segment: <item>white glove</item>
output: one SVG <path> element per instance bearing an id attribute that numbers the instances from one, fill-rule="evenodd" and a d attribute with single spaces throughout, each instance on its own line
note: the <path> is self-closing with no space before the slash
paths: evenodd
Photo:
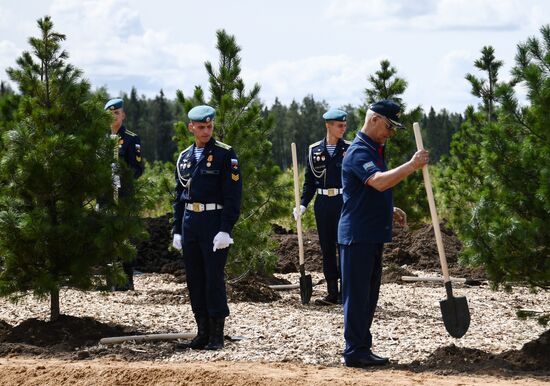
<path id="1" fill-rule="evenodd" d="M 229 245 L 234 243 L 233 239 L 232 239 L 228 233 L 224 232 L 218 232 L 214 238 L 213 241 L 213 249 L 214 253 L 217 249 L 223 249 L 229 247 Z"/>
<path id="2" fill-rule="evenodd" d="M 173 237 L 173 241 L 172 246 L 177 250 L 182 250 L 181 238 L 182 238 L 180 234 L 174 234 Z"/>
<path id="3" fill-rule="evenodd" d="M 300 211 L 299 216 L 297 212 L 297 207 L 293 208 L 293 215 L 296 221 L 298 220 L 298 215 L 299 217 L 300 216 L 305 212 L 306 208 L 305 206 L 301 205 L 300 206 Z"/>

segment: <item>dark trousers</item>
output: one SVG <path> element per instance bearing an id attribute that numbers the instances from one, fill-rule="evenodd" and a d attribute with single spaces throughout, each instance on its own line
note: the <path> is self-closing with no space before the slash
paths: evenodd
<path id="1" fill-rule="evenodd" d="M 208 240 L 202 241 L 195 240 L 183 243 L 183 253 L 186 272 L 186 277 L 190 298 L 193 313 L 198 316 L 204 316 L 217 318 L 226 317 L 229 315 L 224 277 L 224 268 L 227 260 L 229 248 L 226 248 L 213 252 L 213 240 Z"/>
<path id="2" fill-rule="evenodd" d="M 338 226 L 342 205 L 342 195 L 330 197 L 321 195 L 317 195 L 314 206 L 314 210 L 317 228 L 323 259 L 323 271 L 326 281 L 340 278 L 340 273 L 339 264 L 337 256 L 337 246 Z"/>
<path id="3" fill-rule="evenodd" d="M 372 346 L 372 336 L 370 330 L 378 300 L 381 281 L 383 243 L 356 243 L 349 245 L 340 245 L 342 276 L 342 297 L 344 313 L 344 336 L 346 345 L 343 357 L 356 359 L 368 354 Z"/>

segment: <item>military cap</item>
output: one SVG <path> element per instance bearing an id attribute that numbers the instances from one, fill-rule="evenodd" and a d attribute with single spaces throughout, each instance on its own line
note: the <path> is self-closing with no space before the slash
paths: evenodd
<path id="1" fill-rule="evenodd" d="M 327 121 L 346 121 L 347 115 L 345 111 L 337 109 L 331 109 L 324 113 L 322 117 Z"/>
<path id="2" fill-rule="evenodd" d="M 107 110 L 115 110 L 123 107 L 123 99 L 117 98 L 113 98 L 115 99 L 111 99 L 105 104 L 104 109 Z"/>
<path id="3" fill-rule="evenodd" d="M 403 124 L 399 122 L 400 115 L 401 109 L 398 104 L 391 100 L 381 100 L 370 104 L 369 109 L 387 118 L 395 127 L 400 128 L 404 128 Z"/>
<path id="4" fill-rule="evenodd" d="M 188 113 L 188 117 L 191 121 L 198 122 L 209 122 L 214 119 L 215 115 L 215 109 L 209 106 L 205 105 L 200 105 L 202 106 L 197 106 L 192 108 Z"/>

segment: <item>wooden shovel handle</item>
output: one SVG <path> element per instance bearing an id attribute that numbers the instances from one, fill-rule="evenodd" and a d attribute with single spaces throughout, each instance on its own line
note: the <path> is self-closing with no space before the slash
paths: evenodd
<path id="1" fill-rule="evenodd" d="M 428 200 L 435 236 L 443 274 L 444 282 L 449 282 L 448 266 L 444 249 L 443 244 L 435 202 L 427 164 L 422 169 L 423 177 Z M 424 148 L 419 124 L 416 121 L 413 125 L 414 134 L 418 150 L 423 150 Z"/>
<path id="2" fill-rule="evenodd" d="M 299 262 L 300 266 L 304 266 L 304 256 L 303 241 L 301 221 L 300 208 L 299 180 L 298 167 L 296 147 L 295 142 L 291 143 L 291 148 L 293 167 L 294 186 L 295 206 L 298 214 L 297 221 L 297 229 L 299 249 Z"/>

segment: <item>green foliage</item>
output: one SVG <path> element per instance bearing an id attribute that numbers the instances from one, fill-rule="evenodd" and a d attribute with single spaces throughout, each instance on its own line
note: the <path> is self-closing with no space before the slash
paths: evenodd
<path id="1" fill-rule="evenodd" d="M 496 286 L 517 281 L 527 282 L 529 286 L 550 289 L 550 58 L 550 27 L 544 25 L 541 29 L 542 43 L 534 37 L 519 45 L 515 65 L 512 71 L 514 78 L 510 83 L 499 83 L 496 78 L 488 78 L 495 86 L 494 96 L 487 96 L 481 109 L 477 113 L 471 106 L 466 112 L 466 122 L 452 140 L 451 153 L 443 179 L 446 189 L 446 205 L 449 209 L 451 220 L 464 243 L 464 259 L 469 263 L 483 266 Z M 522 106 L 518 103 L 513 87 L 517 83 L 527 88 L 528 105 Z M 479 82 L 472 82 L 472 89 L 477 91 Z M 485 68 L 495 68 L 490 61 L 485 63 Z M 491 50 L 483 49 L 483 57 Z"/>
<path id="2" fill-rule="evenodd" d="M 405 91 L 408 84 L 406 80 L 397 76 L 397 71 L 388 60 L 381 60 L 381 69 L 368 77 L 372 87 L 365 90 L 366 98 L 365 112 L 369 104 L 382 99 L 390 99 L 400 104 L 402 113 L 400 119 L 406 128 L 412 128 L 413 123 L 422 120 L 422 108 L 418 106 L 408 112 L 401 96 Z M 428 214 L 422 177 L 421 173 L 414 173 L 393 188 L 394 196 L 394 205 L 404 210 L 410 220 L 419 220 Z M 387 142 L 385 152 L 390 169 L 407 162 L 416 150 L 416 146 L 412 129 L 400 130 Z"/>
<path id="3" fill-rule="evenodd" d="M 450 151 L 450 144 L 453 136 L 460 128 L 464 119 L 461 114 L 453 113 L 449 113 L 446 109 L 442 109 L 440 112 L 436 113 L 432 106 L 427 116 L 425 114 L 422 119 L 421 128 L 424 145 L 430 151 L 430 163 L 433 164 L 438 162 L 443 155 L 448 155 Z"/>
<path id="4" fill-rule="evenodd" d="M 50 16 L 37 21 L 42 36 L 29 39 L 33 53 L 25 52 L 17 60 L 17 68 L 9 68 L 7 72 L 11 79 L 19 85 L 21 96 L 14 126 L 3 135 L 5 148 L 0 157 L 0 180 L 5 181 L 0 193 L 0 255 L 2 259 L 0 270 L 0 295 L 7 295 L 29 290 L 38 296 L 51 295 L 51 318 L 55 319 L 59 314 L 59 288 L 65 285 L 87 290 L 102 280 L 91 272 L 97 267 L 104 267 L 111 278 L 121 278 L 118 258 L 129 259 L 135 255 L 135 249 L 128 241 L 130 235 L 136 235 L 142 230 L 136 215 L 140 201 L 119 198 L 118 204 L 109 199 L 101 210 L 95 210 L 95 199 L 99 197 L 112 197 L 111 165 L 115 143 L 107 134 L 112 116 L 102 108 L 104 101 L 91 94 L 89 84 L 83 79 L 80 71 L 67 63 L 67 53 L 60 48 L 65 36 L 54 31 Z"/>
<path id="5" fill-rule="evenodd" d="M 245 272 L 271 272 L 276 264 L 276 257 L 273 253 L 270 238 L 272 220 L 288 212 L 289 208 L 282 205 L 288 187 L 278 183 L 281 172 L 271 157 L 271 143 L 268 139 L 273 126 L 273 117 L 264 115 L 262 106 L 258 99 L 260 86 L 256 84 L 247 92 L 240 74 L 240 48 L 236 43 L 234 36 L 228 34 L 221 29 L 217 33 L 217 48 L 219 52 L 219 65 L 216 70 L 209 61 L 204 64 L 209 76 L 210 90 L 210 98 L 207 103 L 216 109 L 214 136 L 221 141 L 230 144 L 235 150 L 239 159 L 243 184 L 243 197 L 240 218 L 233 231 L 234 245 L 230 248 L 227 270 L 230 275 L 236 275 Z M 192 98 L 185 98 L 182 92 L 178 91 L 178 99 L 182 105 L 185 116 L 192 107 L 206 102 L 203 90 L 196 86 Z M 183 149 L 193 142 L 185 120 L 175 125 L 178 136 L 178 148 Z"/>
<path id="6" fill-rule="evenodd" d="M 140 179 L 140 185 L 143 190 L 143 195 L 145 198 L 145 206 L 140 217 L 158 217 L 166 214 L 172 211 L 172 204 L 175 198 L 174 165 L 169 162 L 157 161 L 151 164 L 146 162 L 144 172 Z"/>

